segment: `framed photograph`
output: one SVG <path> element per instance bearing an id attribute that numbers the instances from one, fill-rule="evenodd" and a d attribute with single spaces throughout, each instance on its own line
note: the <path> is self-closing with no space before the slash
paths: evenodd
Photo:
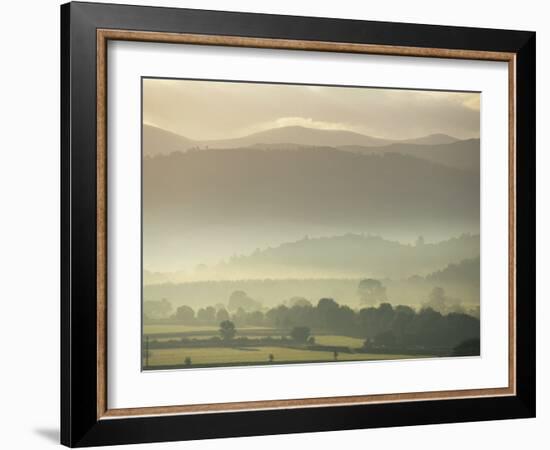
<path id="1" fill-rule="evenodd" d="M 84 3 L 71 3 L 61 6 L 62 114 L 61 441 L 70 447 L 535 417 L 535 32 Z"/>

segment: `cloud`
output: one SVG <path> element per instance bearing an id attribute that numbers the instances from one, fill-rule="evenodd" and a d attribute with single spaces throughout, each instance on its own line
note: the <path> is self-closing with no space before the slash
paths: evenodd
<path id="1" fill-rule="evenodd" d="M 348 124 L 340 122 L 331 122 L 315 120 L 310 117 L 282 117 L 274 120 L 253 125 L 246 130 L 243 134 L 246 135 L 271 129 L 292 126 L 296 126 L 326 130 L 340 130 L 357 131 L 356 129 Z"/>
<path id="2" fill-rule="evenodd" d="M 355 131 L 373 136 L 394 139 L 405 139 L 436 133 L 446 133 L 460 138 L 479 137 L 479 94 L 471 93 L 349 87 L 337 87 L 187 80 L 167 80 L 145 79 L 143 93 L 144 121 L 197 140 L 228 139 L 275 127 L 293 125 L 327 129 L 342 129 Z"/>

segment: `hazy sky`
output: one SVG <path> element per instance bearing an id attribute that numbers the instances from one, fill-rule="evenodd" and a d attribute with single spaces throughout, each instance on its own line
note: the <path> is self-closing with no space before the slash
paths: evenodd
<path id="1" fill-rule="evenodd" d="M 157 126 L 195 140 L 226 139 L 238 137 L 272 128 L 293 125 L 324 129 L 344 129 L 382 138 L 395 139 L 413 138 L 435 133 L 444 133 L 459 138 L 479 137 L 479 119 L 480 97 L 478 93 L 441 92 L 387 89 L 329 87 L 207 81 L 143 79 L 143 104 L 144 123 Z"/>

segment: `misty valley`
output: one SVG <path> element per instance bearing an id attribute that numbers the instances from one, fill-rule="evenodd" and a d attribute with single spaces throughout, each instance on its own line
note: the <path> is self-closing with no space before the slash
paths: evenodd
<path id="1" fill-rule="evenodd" d="M 144 239 L 142 366 L 144 370 L 425 358 L 480 355 L 479 139 L 462 141 L 439 135 L 412 142 L 361 142 L 358 136 L 292 127 L 237 140 L 200 143 L 145 124 L 143 165 Z M 341 146 L 307 145 L 303 141 L 332 142 L 336 138 Z"/>

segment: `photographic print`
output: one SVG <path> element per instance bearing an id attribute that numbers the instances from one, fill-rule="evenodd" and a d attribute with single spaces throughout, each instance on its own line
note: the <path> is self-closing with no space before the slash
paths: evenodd
<path id="1" fill-rule="evenodd" d="M 151 370 L 292 364 L 342 363 L 360 361 L 480 356 L 480 94 L 476 92 L 435 91 L 346 86 L 330 86 L 143 77 L 142 84 L 142 238 L 143 245 L 142 370 Z"/>

